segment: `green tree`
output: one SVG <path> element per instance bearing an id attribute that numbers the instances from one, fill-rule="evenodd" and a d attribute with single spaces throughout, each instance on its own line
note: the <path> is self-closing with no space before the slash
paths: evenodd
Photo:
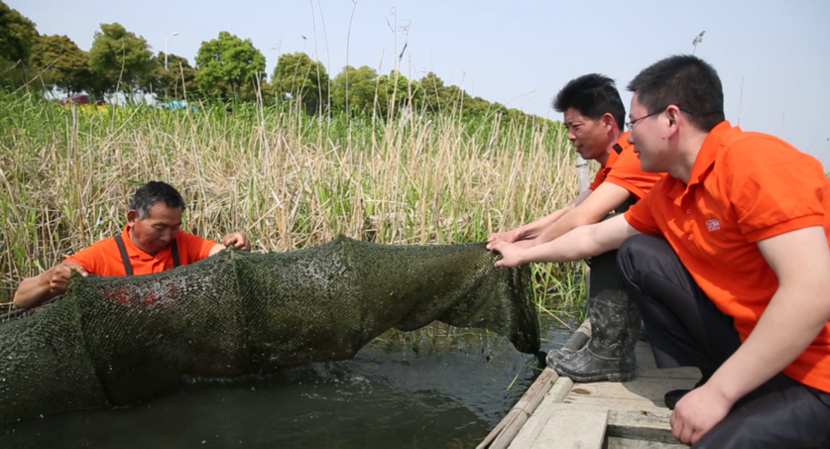
<path id="1" fill-rule="evenodd" d="M 465 101 L 464 108 L 467 113 L 473 115 L 495 114 L 496 112 L 495 106 L 488 101 L 480 97 L 475 97 Z"/>
<path id="2" fill-rule="evenodd" d="M 195 81 L 196 71 L 189 63 L 186 58 L 173 54 L 167 54 L 168 70 L 165 70 L 164 65 L 165 56 L 164 52 L 160 52 L 152 58 L 153 64 L 153 70 L 140 78 L 138 82 L 142 91 L 155 93 L 158 98 L 171 99 L 182 99 L 186 97 L 193 98 L 198 96 L 198 86 Z"/>
<path id="3" fill-rule="evenodd" d="M 451 102 L 449 93 L 442 80 L 434 72 L 428 72 L 419 82 L 419 94 L 421 95 L 424 107 L 428 110 L 434 112 L 439 112 L 449 107 Z"/>
<path id="4" fill-rule="evenodd" d="M 342 110 L 370 112 L 375 108 L 376 93 L 378 106 L 385 108 L 386 100 L 386 89 L 378 89 L 378 76 L 374 69 L 367 66 L 362 66 L 357 69 L 346 65 L 341 72 L 335 77 L 332 83 L 332 91 L 331 98 L 333 107 Z"/>
<path id="5" fill-rule="evenodd" d="M 395 110 L 399 110 L 403 108 L 410 108 L 417 109 L 422 106 L 423 92 L 418 82 L 409 80 L 399 72 L 392 70 L 389 75 L 380 75 L 379 82 L 380 89 L 384 90 L 387 100 L 383 110 L 384 115 L 388 114 L 388 109 L 394 102 Z"/>
<path id="6" fill-rule="evenodd" d="M 12 62 L 20 62 L 27 64 L 32 47 L 38 34 L 36 30 L 35 25 L 32 21 L 22 15 L 16 10 L 10 8 L 0 0 L 0 58 Z"/>
<path id="7" fill-rule="evenodd" d="M 472 97 L 461 88 L 455 85 L 445 86 L 441 100 L 442 102 L 442 108 L 454 108 L 459 109 L 463 112 L 469 113 L 468 108 L 474 103 Z"/>
<path id="8" fill-rule="evenodd" d="M 91 71 L 101 79 L 102 87 L 107 92 L 114 92 L 117 86 L 123 86 L 124 90 L 132 92 L 138 87 L 137 82 L 140 77 L 149 74 L 153 69 L 153 64 L 151 60 L 152 53 L 149 46 L 144 38 L 127 31 L 123 26 L 117 23 L 101 24 L 101 31 L 95 33 L 93 43 L 89 53 L 89 64 Z"/>
<path id="9" fill-rule="evenodd" d="M 30 66 L 42 74 L 48 88 L 55 86 L 71 94 L 93 89 L 94 79 L 88 64 L 88 55 L 84 52 L 71 40 L 66 36 L 51 35 L 53 36 L 39 36 L 33 46 L 30 61 Z"/>
<path id="10" fill-rule="evenodd" d="M 243 40 L 225 31 L 221 31 L 217 39 L 203 42 L 195 59 L 198 70 L 195 75 L 196 83 L 203 94 L 228 99 L 234 95 L 244 100 L 251 100 L 255 98 L 257 89 L 260 83 L 265 80 L 265 58 L 259 50 L 254 47 L 250 39 Z"/>
<path id="11" fill-rule="evenodd" d="M 320 111 L 329 98 L 329 77 L 322 63 L 318 61 L 312 61 L 310 57 L 301 51 L 296 53 L 281 55 L 274 70 L 271 83 L 273 90 L 279 99 L 294 99 L 301 102 L 309 113 Z"/>
<path id="12" fill-rule="evenodd" d="M 165 76 L 161 85 L 167 91 L 166 93 L 173 98 L 184 98 L 185 96 L 193 98 L 198 97 L 199 93 L 199 89 L 196 80 L 197 70 L 191 66 L 186 58 L 173 54 L 168 54 L 168 70 L 164 70 L 163 65 L 160 65 L 160 69 L 164 71 Z M 158 58 L 160 62 L 164 60 L 164 53 L 160 52 Z"/>
<path id="13" fill-rule="evenodd" d="M 432 72 L 428 72 L 419 82 L 419 95 L 422 95 L 423 106 L 427 111 L 436 112 L 458 110 L 467 115 L 474 115 L 488 111 L 490 105 L 486 101 L 479 99 L 475 99 L 458 86 L 453 85 L 445 86 L 442 80 Z"/>

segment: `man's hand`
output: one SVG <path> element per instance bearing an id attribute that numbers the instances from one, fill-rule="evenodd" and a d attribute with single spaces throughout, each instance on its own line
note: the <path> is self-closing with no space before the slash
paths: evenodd
<path id="1" fill-rule="evenodd" d="M 50 293 L 56 296 L 65 293 L 69 285 L 69 281 L 72 271 L 75 271 L 84 277 L 88 277 L 88 273 L 85 268 L 75 261 L 69 261 L 67 262 L 63 262 L 55 266 L 43 274 L 48 282 L 48 289 Z"/>
<path id="2" fill-rule="evenodd" d="M 13 299 L 13 304 L 17 307 L 27 309 L 35 307 L 53 298 L 66 292 L 69 285 L 69 281 L 72 271 L 76 271 L 84 277 L 90 275 L 79 263 L 72 261 L 68 261 L 56 265 L 41 274 L 24 279 L 20 284 Z"/>
<path id="3" fill-rule="evenodd" d="M 492 233 L 488 236 L 487 241 L 487 249 L 493 250 L 492 245 L 498 242 L 514 243 L 515 242 L 524 239 L 524 233 L 519 231 L 519 228 L 508 231 L 496 233 Z"/>
<path id="4" fill-rule="evenodd" d="M 715 388 L 710 387 L 708 383 L 687 393 L 677 404 L 670 418 L 673 436 L 682 443 L 689 445 L 694 444 L 725 417 L 731 409 L 733 402 L 719 394 Z"/>
<path id="5" fill-rule="evenodd" d="M 488 248 L 501 254 L 503 259 L 496 261 L 495 266 L 498 267 L 516 267 L 525 264 L 522 257 L 526 251 L 526 249 L 517 244 L 500 241 L 488 245 Z"/>
<path id="6" fill-rule="evenodd" d="M 241 232 L 236 232 L 225 235 L 223 239 L 223 245 L 226 247 L 233 246 L 238 249 L 246 251 L 250 251 L 251 245 L 245 233 Z"/>

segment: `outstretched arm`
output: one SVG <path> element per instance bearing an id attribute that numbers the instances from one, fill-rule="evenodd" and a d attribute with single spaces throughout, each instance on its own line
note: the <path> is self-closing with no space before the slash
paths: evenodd
<path id="1" fill-rule="evenodd" d="M 673 435 L 681 442 L 693 444 L 725 417 L 736 401 L 780 372 L 804 351 L 830 319 L 830 251 L 824 229 L 818 226 L 792 231 L 758 242 L 759 249 L 779 279 L 779 286 L 752 332 L 740 347 L 713 375 L 704 385 L 690 392 L 678 402 L 671 418 Z"/>
<path id="2" fill-rule="evenodd" d="M 498 242 L 492 245 L 491 249 L 502 254 L 503 258 L 496 262 L 497 267 L 513 267 L 533 262 L 559 262 L 579 260 L 590 256 L 594 256 L 618 248 L 627 238 L 640 233 L 636 229 L 629 225 L 624 215 L 619 215 L 608 220 L 591 225 L 579 227 L 552 241 L 528 248 L 523 248 L 518 245 L 505 242 Z"/>
<path id="3" fill-rule="evenodd" d="M 487 241 L 489 250 L 493 243 L 501 241 L 511 243 L 519 241 L 531 241 L 535 239 L 547 228 L 552 225 L 567 213 L 584 202 L 591 194 L 592 190 L 585 190 L 572 201 L 560 209 L 531 223 L 519 227 L 509 231 L 489 234 Z"/>
<path id="4" fill-rule="evenodd" d="M 25 278 L 20 284 L 14 296 L 13 303 L 16 307 L 23 308 L 33 308 L 65 292 L 69 284 L 69 280 L 72 271 L 76 271 L 84 277 L 88 276 L 87 270 L 77 262 L 73 261 L 63 262 L 36 276 Z"/>
<path id="5" fill-rule="evenodd" d="M 551 241 L 580 226 L 598 223 L 617 207 L 629 198 L 630 192 L 621 186 L 608 182 L 604 182 L 598 186 L 596 190 L 579 205 L 570 209 L 557 220 L 546 227 L 535 239 L 533 244 L 537 245 Z"/>

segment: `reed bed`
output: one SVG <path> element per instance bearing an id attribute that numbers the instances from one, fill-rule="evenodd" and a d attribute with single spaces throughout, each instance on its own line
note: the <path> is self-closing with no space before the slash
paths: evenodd
<path id="1" fill-rule="evenodd" d="M 229 113 L 225 106 L 202 105 L 196 110 L 165 111 L 144 105 L 72 108 L 20 95 L 0 94 L 0 216 L 4 225 L 0 246 L 0 303 L 8 303 L 19 281 L 61 261 L 64 257 L 97 240 L 117 234 L 124 226 L 129 200 L 138 185 L 151 180 L 163 180 L 179 188 L 188 205 L 182 229 L 218 240 L 227 232 L 244 230 L 253 242 L 253 251 L 290 251 L 327 242 L 339 234 L 358 239 L 393 244 L 421 244 L 483 241 L 490 232 L 509 229 L 537 218 L 569 202 L 578 192 L 574 156 L 560 124 L 532 117 L 509 121 L 499 114 L 469 118 L 456 109 L 440 116 L 400 115 L 392 119 L 376 116 L 310 116 L 291 104 L 268 108 L 251 104 L 236 104 Z M 585 290 L 575 279 L 580 264 L 534 266 L 539 305 L 560 315 L 577 312 Z"/>

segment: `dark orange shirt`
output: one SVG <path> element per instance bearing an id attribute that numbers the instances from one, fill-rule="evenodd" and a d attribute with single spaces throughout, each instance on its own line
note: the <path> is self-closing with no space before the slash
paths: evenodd
<path id="1" fill-rule="evenodd" d="M 722 122 L 709 133 L 694 163 L 688 185 L 669 175 L 656 184 L 649 194 L 626 212 L 626 221 L 640 232 L 663 235 L 701 288 L 722 312 L 732 317 L 743 342 L 751 333 L 778 288 L 778 279 L 757 246 L 757 242 L 794 230 L 821 225 L 830 238 L 830 184 L 819 161 L 775 137 L 733 128 L 728 122 Z M 828 322 L 810 346 L 783 371 L 786 375 L 809 386 L 830 392 L 830 322 Z"/>
<path id="2" fill-rule="evenodd" d="M 617 141 L 605 164 L 601 166 L 593 182 L 589 187 L 593 191 L 604 182 L 609 182 L 620 186 L 628 190 L 631 194 L 639 199 L 645 196 L 656 182 L 664 176 L 666 172 L 656 173 L 642 171 L 639 158 L 633 150 L 634 146 L 627 142 L 629 132 L 625 132 Z"/>
<path id="3" fill-rule="evenodd" d="M 76 261 L 90 273 L 105 276 L 126 276 L 126 271 L 115 238 L 111 237 L 97 242 L 68 257 L 63 261 Z M 160 272 L 174 268 L 172 253 L 169 247 L 152 256 L 136 247 L 129 238 L 128 227 L 125 227 L 121 234 L 127 252 L 135 275 L 147 274 Z M 179 230 L 176 236 L 176 241 L 179 253 L 179 260 L 181 265 L 186 265 L 208 257 L 210 250 L 218 243 Z"/>

